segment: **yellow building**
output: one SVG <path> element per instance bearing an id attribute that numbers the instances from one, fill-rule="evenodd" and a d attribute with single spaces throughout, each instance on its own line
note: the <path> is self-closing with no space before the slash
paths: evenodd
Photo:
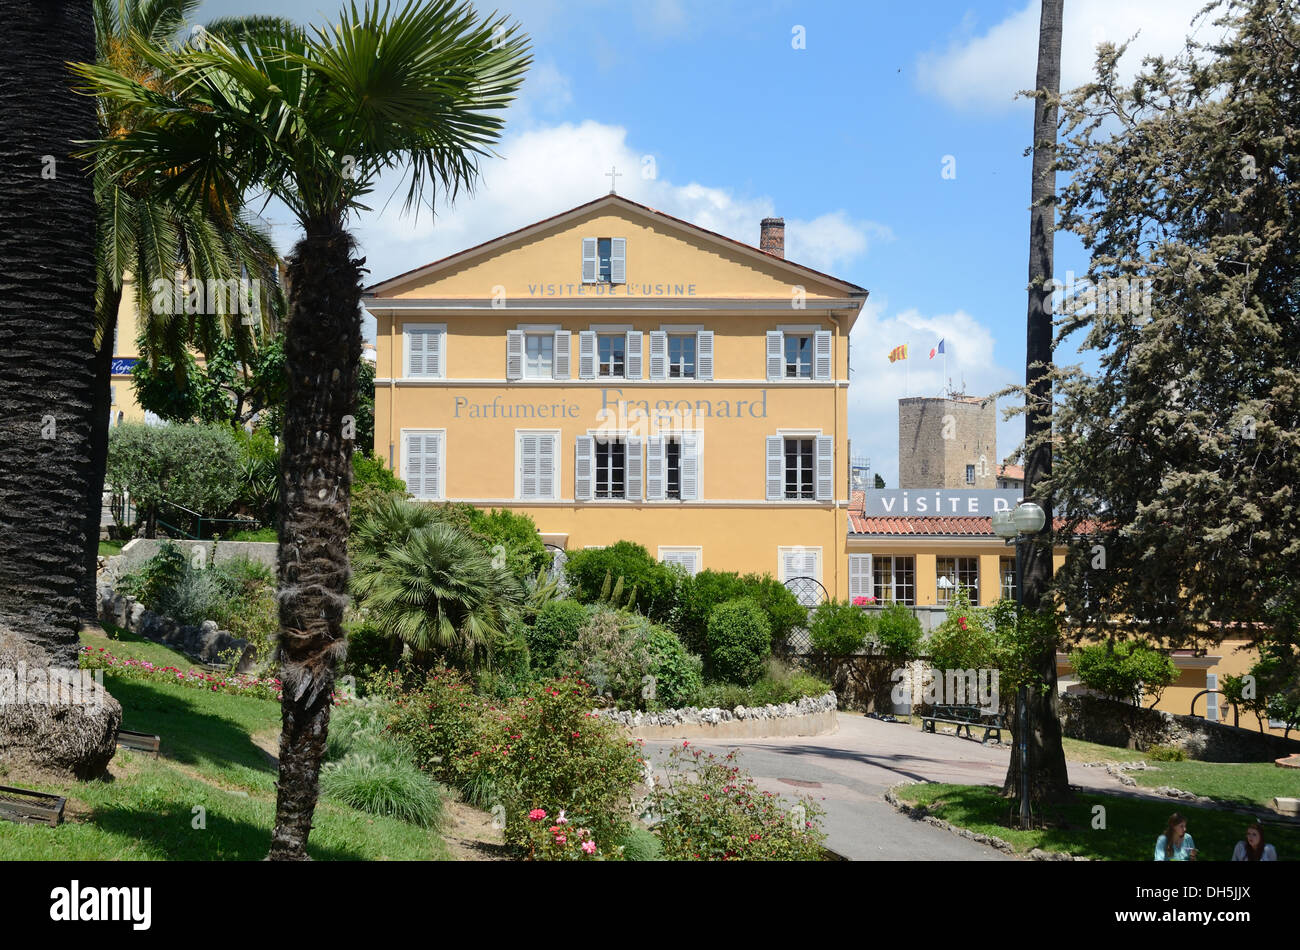
<path id="1" fill-rule="evenodd" d="M 848 471 L 847 410 L 849 334 L 868 293 L 862 288 L 784 259 L 784 224 L 779 218 L 762 221 L 759 247 L 749 246 L 613 194 L 370 287 L 363 303 L 377 321 L 375 448 L 418 498 L 508 508 L 531 515 L 545 541 L 570 551 L 627 539 L 693 572 L 706 568 L 817 578 L 832 595 L 847 596 Z"/>
<path id="2" fill-rule="evenodd" d="M 991 492 L 916 490 L 854 492 L 850 513 L 850 531 L 847 547 L 850 597 L 874 597 L 879 604 L 895 601 L 912 607 L 927 632 L 945 620 L 947 604 L 959 586 L 964 587 L 973 606 L 985 606 L 1002 597 L 1015 597 L 1015 550 L 993 533 L 991 514 L 954 514 L 971 510 L 968 501 L 975 499 L 974 507 L 990 505 L 997 499 L 1013 507 L 1019 488 Z M 1259 722 L 1254 715 L 1243 711 L 1235 723 L 1235 710 L 1216 693 L 1226 676 L 1246 674 L 1259 655 L 1245 639 L 1227 638 L 1208 650 L 1174 650 L 1170 655 L 1180 675 L 1162 694 L 1155 708 L 1180 715 L 1195 714 L 1213 720 L 1281 735 L 1285 732 L 1282 722 Z M 1063 693 L 1082 690 L 1064 651 L 1057 656 L 1058 686 Z M 1054 553 L 1054 570 L 1063 566 L 1066 550 L 1059 546 Z M 903 511 L 903 497 L 908 496 L 910 511 Z"/>
<path id="3" fill-rule="evenodd" d="M 132 368 L 139 359 L 137 340 L 138 328 L 135 280 L 128 274 L 123 277 L 122 295 L 119 305 L 114 338 L 111 382 L 110 387 L 110 425 L 116 425 L 122 422 L 143 422 L 146 414 L 136 399 L 131 372 Z"/>

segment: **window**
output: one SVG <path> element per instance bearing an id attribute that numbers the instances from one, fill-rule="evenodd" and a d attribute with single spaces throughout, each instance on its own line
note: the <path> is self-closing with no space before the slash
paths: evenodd
<path id="1" fill-rule="evenodd" d="M 444 378 L 444 356 L 446 336 L 446 326 L 431 324 L 403 324 L 404 377 L 408 378 Z"/>
<path id="2" fill-rule="evenodd" d="M 415 498 L 423 500 L 444 500 L 445 440 L 445 430 L 403 430 L 402 469 L 400 477 L 405 481 L 408 490 Z"/>
<path id="3" fill-rule="evenodd" d="M 666 497 L 672 499 L 681 499 L 681 443 L 676 439 L 669 438 L 664 440 L 666 479 Z"/>
<path id="4" fill-rule="evenodd" d="M 702 547 L 668 547 L 662 546 L 658 548 L 659 559 L 662 563 L 678 565 L 685 569 L 688 574 L 695 575 L 701 569 L 702 557 Z"/>
<path id="5" fill-rule="evenodd" d="M 811 499 L 815 497 L 815 487 L 813 483 L 814 461 L 814 440 L 810 438 L 786 438 L 784 442 L 784 498 L 789 499 Z"/>
<path id="6" fill-rule="evenodd" d="M 966 484 L 970 485 L 974 485 L 976 481 L 976 470 L 974 465 L 967 464 L 966 467 Z"/>
<path id="7" fill-rule="evenodd" d="M 872 556 L 868 554 L 860 555 L 851 553 L 848 557 L 849 594 L 851 604 L 859 597 L 868 598 L 874 596 L 872 586 Z"/>
<path id="8" fill-rule="evenodd" d="M 832 336 L 830 332 L 811 328 L 790 328 L 783 330 L 767 331 L 767 379 L 772 381 L 783 380 L 830 380 L 832 375 Z"/>
<path id="9" fill-rule="evenodd" d="M 598 334 L 597 339 L 598 373 L 599 377 L 624 377 L 625 371 L 627 344 L 627 335 L 621 334 Z"/>
<path id="10" fill-rule="evenodd" d="M 642 496 L 642 463 L 644 440 L 631 437 L 587 434 L 577 437 L 575 444 L 575 500 L 612 499 L 640 500 Z"/>
<path id="11" fill-rule="evenodd" d="M 807 500 L 830 501 L 834 496 L 834 442 L 831 436 L 798 434 L 793 436 L 766 436 L 766 497 L 768 501 L 791 500 Z"/>
<path id="12" fill-rule="evenodd" d="M 606 283 L 617 284 L 626 283 L 626 239 L 614 237 L 590 237 L 582 239 L 582 283 Z"/>
<path id="13" fill-rule="evenodd" d="M 668 338 L 668 377 L 692 379 L 696 377 L 696 334 L 670 334 Z"/>
<path id="14" fill-rule="evenodd" d="M 879 603 L 897 603 L 909 606 L 915 606 L 915 559 L 911 556 L 875 556 L 873 560 L 874 586 L 874 595 Z"/>
<path id="15" fill-rule="evenodd" d="M 623 498 L 626 490 L 625 476 L 626 472 L 626 443 L 619 440 L 597 440 L 595 446 L 596 463 L 595 470 L 595 498 Z"/>
<path id="16" fill-rule="evenodd" d="M 657 435 L 649 438 L 647 444 L 647 484 L 646 497 L 650 500 L 663 500 L 670 499 L 686 501 L 699 500 L 699 435 L 693 431 L 670 435 Z"/>
<path id="17" fill-rule="evenodd" d="M 780 573 L 780 579 L 784 584 L 794 578 L 810 578 L 819 584 L 802 584 L 792 588 L 805 606 L 814 606 L 821 601 L 822 592 L 820 587 L 821 573 L 821 547 L 792 546 L 778 548 Z"/>
<path id="18" fill-rule="evenodd" d="M 554 333 L 524 333 L 524 379 L 554 378 Z"/>
<path id="19" fill-rule="evenodd" d="M 1217 674 L 1211 673 L 1206 673 L 1206 689 L 1211 691 L 1206 693 L 1206 718 L 1208 721 L 1215 722 L 1219 721 L 1218 706 L 1218 694 L 1213 691 L 1218 689 Z"/>
<path id="20" fill-rule="evenodd" d="M 965 587 L 971 606 L 978 606 L 979 600 L 978 579 L 978 557 L 938 557 L 937 562 L 937 579 L 936 591 L 937 603 L 942 604 L 950 602 L 955 596 L 957 587 Z"/>
<path id="21" fill-rule="evenodd" d="M 812 361 L 813 341 L 811 335 L 804 335 L 786 334 L 784 338 L 785 378 L 812 379 Z"/>
<path id="22" fill-rule="evenodd" d="M 1014 557 L 1000 557 L 1001 597 L 1013 601 L 1016 597 L 1016 562 Z"/>
<path id="23" fill-rule="evenodd" d="M 517 483 L 516 498 L 523 500 L 555 500 L 558 483 L 558 432 L 544 432 L 520 429 L 516 434 L 516 461 Z"/>

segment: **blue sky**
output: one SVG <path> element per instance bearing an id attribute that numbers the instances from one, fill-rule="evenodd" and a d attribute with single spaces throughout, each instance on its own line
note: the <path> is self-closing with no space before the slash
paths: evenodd
<path id="1" fill-rule="evenodd" d="M 518 19 L 532 40 L 535 62 L 519 101 L 509 111 L 499 158 L 486 162 L 479 191 L 433 218 L 399 215 L 401 193 L 385 208 L 377 208 L 399 183 L 390 181 L 355 229 L 376 281 L 597 197 L 609 189 L 605 171 L 617 164 L 619 193 L 755 245 L 760 219 L 771 214 L 786 217 L 788 257 L 866 287 L 872 294 L 853 334 L 850 433 L 853 455 L 866 455 L 891 486 L 897 478 L 897 399 L 904 395 L 938 395 L 944 386 L 940 362 L 926 356 L 942 336 L 948 342 L 948 375 L 955 386 L 981 396 L 1023 379 L 1028 231 L 1030 104 L 1014 95 L 1034 82 L 1039 0 L 904 3 L 765 0 L 503 0 L 498 9 Z M 1088 80 L 1096 42 L 1134 38 L 1132 66 L 1147 52 L 1176 53 L 1204 0 L 1069 0 L 1064 31 L 1063 82 L 1068 87 Z M 323 24 L 342 4 L 316 0 L 206 0 L 199 18 L 257 12 Z M 1087 269 L 1077 241 L 1060 234 L 1057 245 L 1057 278 Z M 282 208 L 266 211 L 282 249 L 293 243 L 294 227 Z M 1013 452 L 1024 430 L 1017 418 L 999 425 L 999 456 Z M 911 343 L 910 373 L 886 360 L 890 348 Z M 1057 361 L 1076 362 L 1076 354 L 1066 346 Z"/>

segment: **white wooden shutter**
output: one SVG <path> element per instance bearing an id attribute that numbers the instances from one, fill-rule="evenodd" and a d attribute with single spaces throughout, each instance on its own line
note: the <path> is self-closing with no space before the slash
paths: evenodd
<path id="1" fill-rule="evenodd" d="M 781 500 L 784 494 L 783 490 L 784 440 L 779 436 L 767 436 L 766 441 L 766 500 Z"/>
<path id="2" fill-rule="evenodd" d="M 424 375 L 425 351 L 425 336 L 423 332 L 409 329 L 404 332 L 404 338 L 406 349 L 406 376 L 411 377 Z"/>
<path id="3" fill-rule="evenodd" d="M 816 489 L 816 499 L 820 501 L 834 500 L 834 441 L 832 436 L 817 436 L 816 441 L 815 471 Z"/>
<path id="4" fill-rule="evenodd" d="M 438 499 L 442 498 L 441 445 L 441 433 L 413 433 L 408 435 L 405 456 L 406 466 L 405 479 L 408 491 L 417 499 Z"/>
<path id="5" fill-rule="evenodd" d="M 784 370 L 783 333 L 779 331 L 766 331 L 766 347 L 767 379 L 771 381 L 783 378 Z"/>
<path id="6" fill-rule="evenodd" d="M 523 374 L 524 333 L 519 330 L 507 330 L 507 359 L 506 374 L 507 380 L 517 380 L 522 378 Z"/>
<path id="7" fill-rule="evenodd" d="M 870 554 L 849 554 L 848 559 L 849 591 L 850 603 L 855 597 L 872 597 L 872 562 Z"/>
<path id="8" fill-rule="evenodd" d="M 524 499 L 534 499 L 538 497 L 538 480 L 539 468 L 538 435 L 531 433 L 523 433 L 519 434 L 520 483 L 519 498 Z"/>
<path id="9" fill-rule="evenodd" d="M 644 449 L 644 441 L 639 438 L 628 437 L 625 443 L 625 487 L 624 498 L 628 500 L 641 500 L 643 496 L 643 486 L 642 469 Z"/>
<path id="10" fill-rule="evenodd" d="M 611 238 L 611 284 L 626 284 L 626 238 Z"/>
<path id="11" fill-rule="evenodd" d="M 590 501 L 594 496 L 595 466 L 594 437 L 589 435 L 578 435 L 575 440 L 575 464 L 574 468 L 575 490 L 575 500 L 582 501 Z"/>
<path id="12" fill-rule="evenodd" d="M 701 497 L 700 480 L 699 449 L 699 436 L 694 433 L 682 435 L 679 454 L 681 499 L 684 501 L 697 500 Z"/>
<path id="13" fill-rule="evenodd" d="M 713 358 L 714 330 L 698 330 L 696 336 L 696 378 L 702 380 L 713 380 Z"/>
<path id="14" fill-rule="evenodd" d="M 795 577 L 809 577 L 820 581 L 819 551 L 815 548 L 790 548 L 782 551 L 783 583 Z"/>
<path id="15" fill-rule="evenodd" d="M 665 441 L 663 436 L 652 436 L 647 439 L 646 472 L 646 500 L 664 500 L 666 496 L 666 462 Z"/>
<path id="16" fill-rule="evenodd" d="M 596 333 L 592 331 L 579 331 L 579 378 L 586 379 L 596 378 Z"/>
<path id="17" fill-rule="evenodd" d="M 688 574 L 695 575 L 699 569 L 699 552 L 695 550 L 671 550 L 663 552 L 661 559 L 662 563 L 667 564 L 678 565 L 684 568 Z"/>
<path id="18" fill-rule="evenodd" d="M 571 374 L 570 362 L 571 350 L 571 331 L 565 330 L 558 330 L 554 332 L 553 357 L 553 379 L 569 379 Z"/>
<path id="19" fill-rule="evenodd" d="M 596 283 L 598 273 L 597 258 L 597 238 L 582 238 L 582 283 Z"/>
<path id="20" fill-rule="evenodd" d="M 650 331 L 650 370 L 649 379 L 654 380 L 662 380 L 667 378 L 667 363 L 668 355 L 667 351 L 668 337 L 666 331 Z"/>
<path id="21" fill-rule="evenodd" d="M 538 438 L 538 447 L 537 498 L 550 500 L 556 498 L 556 481 L 555 477 L 558 437 L 554 434 L 540 434 Z"/>
<path id="22" fill-rule="evenodd" d="M 442 332 L 434 328 L 410 328 L 405 330 L 404 335 L 406 350 L 406 376 L 411 377 L 440 377 L 442 373 Z"/>
<path id="23" fill-rule="evenodd" d="M 1215 722 L 1219 721 L 1218 708 L 1218 695 L 1214 692 L 1208 692 L 1206 695 L 1206 718 L 1208 721 Z M 1206 673 L 1206 689 L 1215 691 L 1218 687 L 1218 681 L 1217 674 L 1211 673 Z"/>
<path id="24" fill-rule="evenodd" d="M 643 379 L 642 358 L 642 333 L 638 331 L 628 331 L 626 337 L 625 378 L 630 379 Z"/>
<path id="25" fill-rule="evenodd" d="M 814 336 L 813 378 L 819 380 L 830 380 L 832 376 L 832 335 L 830 331 L 815 331 Z"/>

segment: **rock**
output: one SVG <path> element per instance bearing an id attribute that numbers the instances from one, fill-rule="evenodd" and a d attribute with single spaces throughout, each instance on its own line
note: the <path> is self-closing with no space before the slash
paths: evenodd
<path id="1" fill-rule="evenodd" d="M 41 772 L 88 779 L 102 775 L 115 752 L 116 738 L 122 717 L 121 705 L 90 676 L 82 676 L 75 668 L 59 667 L 40 646 L 24 639 L 8 628 L 0 625 L 0 760 L 10 766 L 28 767 Z M 54 673 L 62 673 L 65 683 L 75 684 L 62 699 L 68 702 L 19 702 L 18 678 L 21 673 L 26 679 L 24 692 L 39 682 L 42 692 Z"/>
<path id="2" fill-rule="evenodd" d="M 1300 818 L 1300 798 L 1276 797 L 1274 800 L 1274 808 L 1280 814 Z"/>

